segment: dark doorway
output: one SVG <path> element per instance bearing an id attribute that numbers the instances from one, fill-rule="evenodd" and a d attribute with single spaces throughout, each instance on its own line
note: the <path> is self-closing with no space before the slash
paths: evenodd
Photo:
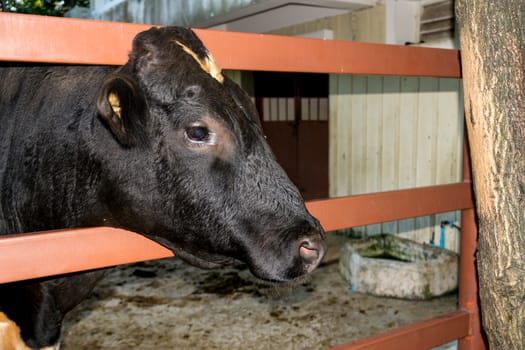
<path id="1" fill-rule="evenodd" d="M 328 75 L 321 74 L 254 72 L 254 92 L 257 108 L 261 116 L 264 131 L 278 161 L 288 174 L 292 181 L 297 185 L 305 199 L 328 198 Z"/>

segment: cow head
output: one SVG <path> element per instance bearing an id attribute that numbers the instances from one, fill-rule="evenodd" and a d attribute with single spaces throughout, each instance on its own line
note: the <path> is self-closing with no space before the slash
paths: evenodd
<path id="1" fill-rule="evenodd" d="M 106 78 L 99 91 L 97 99 L 98 112 L 107 127 L 106 157 L 113 158 L 111 164 L 120 164 L 109 169 L 108 183 L 100 189 L 108 210 L 100 224 L 110 224 L 141 232 L 170 248 L 181 258 L 201 267 L 214 267 L 239 262 L 246 263 L 253 274 L 260 278 L 275 281 L 295 280 L 309 273 L 318 265 L 326 250 L 325 235 L 318 221 L 309 214 L 298 191 L 278 164 L 265 140 L 255 108 L 246 93 L 221 72 L 209 52 L 191 30 L 177 27 L 151 28 L 137 35 L 127 64 Z"/>

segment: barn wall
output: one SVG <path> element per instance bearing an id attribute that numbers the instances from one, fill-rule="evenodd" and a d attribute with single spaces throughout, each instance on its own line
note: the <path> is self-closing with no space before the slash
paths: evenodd
<path id="1" fill-rule="evenodd" d="M 329 30 L 333 32 L 333 39 L 374 42 L 385 43 L 385 5 L 380 5 L 366 10 L 356 11 L 333 17 L 329 17 L 292 26 L 283 28 L 272 32 L 274 34 L 278 34 L 296 36 L 318 32 L 322 30 Z"/>
<path id="2" fill-rule="evenodd" d="M 460 82 L 456 79 L 445 79 L 398 77 L 345 76 L 331 77 L 330 84 L 330 196 L 338 196 L 383 191 L 456 182 L 460 181 L 462 160 L 461 153 L 463 130 L 462 106 L 459 102 L 458 93 Z M 358 229 L 371 235 L 382 232 L 399 233 L 406 237 L 420 241 L 429 241 L 433 231 L 439 239 L 439 223 L 443 220 L 459 220 L 456 213 L 400 221 Z M 457 232 L 447 228 L 447 247 L 453 249 L 457 244 Z"/>
<path id="3" fill-rule="evenodd" d="M 450 183 L 460 181 L 461 177 L 463 130 L 463 111 L 461 101 L 461 83 L 456 79 L 368 76 L 331 75 L 329 100 L 330 156 L 329 192 L 332 197 Z M 373 8 L 311 22 L 280 30 L 277 34 L 302 35 L 328 29 L 332 31 L 335 39 L 384 43 L 386 39 L 385 19 L 386 13 L 384 5 Z M 394 233 L 422 242 L 429 242 L 434 232 L 435 243 L 439 245 L 440 221 L 451 220 L 459 224 L 459 214 L 454 212 L 353 229 L 361 234 Z M 448 249 L 459 250 L 459 236 L 458 231 L 447 226 L 445 244 Z"/>

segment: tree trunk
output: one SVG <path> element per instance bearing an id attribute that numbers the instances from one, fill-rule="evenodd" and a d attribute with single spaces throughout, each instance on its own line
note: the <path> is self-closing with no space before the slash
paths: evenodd
<path id="1" fill-rule="evenodd" d="M 482 319 L 491 349 L 499 350 L 514 349 L 525 349 L 525 73 L 525 2 L 521 0 L 456 0 L 456 14 L 460 37 L 467 126 L 471 152 L 476 206 L 479 223 L 479 237 L 477 258 Z"/>

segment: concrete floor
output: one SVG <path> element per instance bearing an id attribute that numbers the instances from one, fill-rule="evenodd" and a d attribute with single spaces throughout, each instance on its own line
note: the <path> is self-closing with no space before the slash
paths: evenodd
<path id="1" fill-rule="evenodd" d="M 244 269 L 201 270 L 190 266 L 175 258 L 122 266 L 112 270 L 91 296 L 68 316 L 64 324 L 63 350 L 123 349 L 253 349 L 323 349 L 418 320 L 426 319 L 454 310 L 457 303 L 457 295 L 449 295 L 427 301 L 412 301 L 375 297 L 349 291 L 340 275 L 337 262 L 339 248 L 344 238 L 336 237 L 330 240 L 330 252 L 321 267 L 316 270 L 310 280 L 296 287 L 267 285 L 256 280 Z"/>

